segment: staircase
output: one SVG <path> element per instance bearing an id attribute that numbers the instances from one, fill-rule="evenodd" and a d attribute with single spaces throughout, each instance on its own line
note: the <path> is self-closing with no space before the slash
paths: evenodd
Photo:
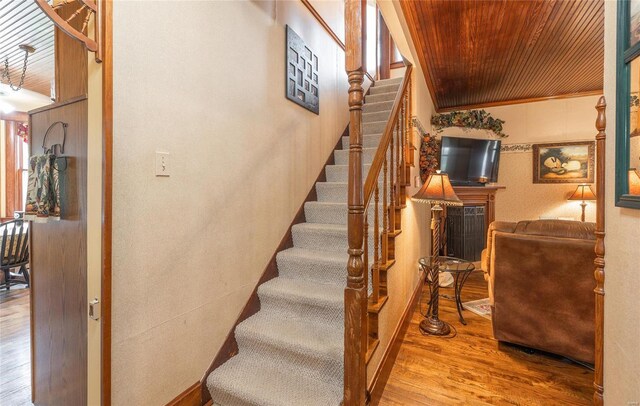
<path id="1" fill-rule="evenodd" d="M 318 200 L 309 202 L 304 205 L 305 222 L 292 226 L 293 247 L 277 253 L 278 276 L 259 286 L 260 311 L 239 324 L 234 331 L 240 352 L 208 375 L 207 383 L 214 405 L 227 406 L 259 405 L 264 406 L 277 405 L 314 406 L 339 405 L 343 400 L 344 295 L 348 254 L 347 227 L 347 185 L 349 154 L 349 137 L 342 137 L 342 148 L 334 151 L 335 164 L 325 166 L 326 182 L 317 182 L 315 186 Z M 365 99 L 363 114 L 363 159 L 365 179 L 390 115 L 402 78 L 377 81 Z M 372 238 L 369 242 L 368 253 L 373 253 Z M 371 204 L 369 218 L 374 218 Z"/>

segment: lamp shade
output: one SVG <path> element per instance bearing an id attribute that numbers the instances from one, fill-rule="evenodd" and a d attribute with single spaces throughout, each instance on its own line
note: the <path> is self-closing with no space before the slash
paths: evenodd
<path id="1" fill-rule="evenodd" d="M 633 169 L 633 168 L 629 170 L 628 178 L 629 184 L 629 194 L 634 195 L 640 195 L 640 173 L 638 169 Z"/>
<path id="2" fill-rule="evenodd" d="M 578 200 L 583 201 L 592 200 L 596 200 L 596 196 L 592 189 L 590 185 L 579 185 L 572 195 L 570 196 L 568 200 Z"/>
<path id="3" fill-rule="evenodd" d="M 424 203 L 457 206 L 462 206 L 463 202 L 458 198 L 454 191 L 447 174 L 438 172 L 430 175 L 419 191 L 412 197 L 412 200 Z"/>

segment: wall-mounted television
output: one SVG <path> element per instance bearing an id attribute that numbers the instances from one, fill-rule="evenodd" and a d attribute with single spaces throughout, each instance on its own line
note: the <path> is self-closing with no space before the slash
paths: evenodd
<path id="1" fill-rule="evenodd" d="M 482 186 L 487 183 L 494 183 L 498 181 L 498 172 L 501 142 L 500 140 L 494 140 L 463 138 L 444 136 L 441 139 L 440 170 L 448 175 L 453 186 Z"/>

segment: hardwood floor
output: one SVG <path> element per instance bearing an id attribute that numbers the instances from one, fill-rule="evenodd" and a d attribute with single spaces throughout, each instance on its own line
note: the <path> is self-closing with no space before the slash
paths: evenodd
<path id="1" fill-rule="evenodd" d="M 30 339 L 30 327 L 29 290 L 20 285 L 12 287 L 8 292 L 3 289 L 0 293 L 0 405 L 7 405 L 16 406 L 31 405 Z"/>
<path id="2" fill-rule="evenodd" d="M 452 324 L 457 330 L 457 336 L 451 339 L 423 336 L 417 327 L 422 317 L 416 309 L 403 337 L 395 343 L 391 355 L 396 362 L 388 362 L 380 377 L 383 383 L 372 395 L 372 405 L 587 405 L 591 404 L 593 372 L 587 368 L 553 355 L 537 352 L 530 354 L 520 347 L 499 343 L 492 339 L 491 321 L 469 311 L 462 312 L 468 326 L 459 323 L 454 301 L 440 299 L 440 318 Z M 488 297 L 487 286 L 480 271 L 470 276 L 462 292 L 462 302 Z M 451 293 L 446 289 L 440 293 Z"/>

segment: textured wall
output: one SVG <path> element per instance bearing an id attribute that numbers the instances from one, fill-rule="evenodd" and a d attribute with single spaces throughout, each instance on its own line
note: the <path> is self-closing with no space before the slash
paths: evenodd
<path id="1" fill-rule="evenodd" d="M 503 144 L 525 144 L 594 140 L 597 96 L 582 97 L 485 108 L 494 117 L 505 120 L 504 132 L 510 136 L 502 140 Z M 498 192 L 496 203 L 496 219 L 507 221 L 529 220 L 541 217 L 563 217 L 580 220 L 581 209 L 580 202 L 566 200 L 576 188 L 577 184 L 534 184 L 532 180 L 533 174 L 533 152 L 503 152 L 501 156 L 498 183 L 507 189 Z M 459 128 L 447 128 L 439 135 L 486 138 L 492 138 L 489 132 L 478 130 L 470 130 Z M 586 213 L 586 221 L 595 221 L 595 202 L 588 202 Z"/>
<path id="2" fill-rule="evenodd" d="M 614 204 L 615 160 L 615 110 L 616 86 L 615 82 L 616 32 L 616 2 L 605 2 L 605 75 L 604 84 L 607 107 L 606 229 L 606 244 L 605 317 L 605 363 L 604 367 L 605 405 L 610 406 L 639 404 L 640 400 L 640 326 L 640 307 L 638 303 L 638 292 L 640 292 L 640 267 L 638 263 L 640 234 L 640 210 L 616 208 Z"/>
<path id="3" fill-rule="evenodd" d="M 286 230 L 348 122 L 347 93 L 348 85 L 344 67 L 344 53 L 299 1 L 267 2 L 165 2 L 115 2 L 114 7 L 114 89 L 113 348 L 113 405 L 163 405 L 202 377 L 227 335 Z M 320 56 L 320 116 L 313 114 L 284 98 L 285 24 L 289 24 Z M 173 174 L 168 178 L 154 177 L 155 150 L 169 152 Z M 341 2 L 333 2 L 335 17 L 343 14 Z"/>

